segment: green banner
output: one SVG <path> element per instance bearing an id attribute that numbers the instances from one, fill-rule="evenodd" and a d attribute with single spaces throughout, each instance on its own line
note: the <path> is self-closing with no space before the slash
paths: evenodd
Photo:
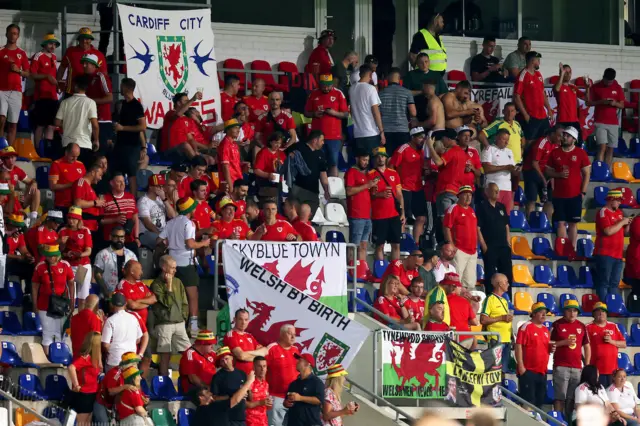
<path id="1" fill-rule="evenodd" d="M 216 335 L 220 346 L 223 346 L 222 342 L 226 333 L 231 329 L 231 322 L 229 309 L 229 305 L 225 304 L 223 308 L 219 310 L 216 319 Z"/>

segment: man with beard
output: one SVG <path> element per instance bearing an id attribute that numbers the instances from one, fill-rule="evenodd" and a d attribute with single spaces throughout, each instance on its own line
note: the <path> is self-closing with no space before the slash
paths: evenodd
<path id="1" fill-rule="evenodd" d="M 446 93 L 442 98 L 442 102 L 444 106 L 446 122 L 444 127 L 454 129 L 466 125 L 470 127 L 472 131 L 472 139 L 476 139 L 478 126 L 483 127 L 487 125 L 483 109 L 479 104 L 471 101 L 471 85 L 467 79 L 458 83 L 454 91 Z"/>

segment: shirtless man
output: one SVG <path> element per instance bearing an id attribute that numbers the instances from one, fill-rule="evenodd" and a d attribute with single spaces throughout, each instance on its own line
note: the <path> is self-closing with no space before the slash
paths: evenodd
<path id="1" fill-rule="evenodd" d="M 471 140 L 475 139 L 477 136 L 478 125 L 481 128 L 488 124 L 484 116 L 483 108 L 478 104 L 470 100 L 471 92 L 471 84 L 466 80 L 458 83 L 455 90 L 446 94 L 442 98 L 442 102 L 444 106 L 446 119 L 445 128 L 457 128 L 466 125 L 472 130 Z"/>
<path id="2" fill-rule="evenodd" d="M 443 104 L 441 100 L 436 94 L 436 87 L 437 81 L 429 79 L 424 82 L 423 85 L 422 92 L 427 101 L 427 119 L 418 125 L 428 130 L 441 130 L 445 128 L 445 113 Z"/>

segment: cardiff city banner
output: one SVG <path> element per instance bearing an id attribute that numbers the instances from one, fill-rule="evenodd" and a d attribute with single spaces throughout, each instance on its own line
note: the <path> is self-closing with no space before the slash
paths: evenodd
<path id="1" fill-rule="evenodd" d="M 296 345 L 300 351 L 313 354 L 316 361 L 316 373 L 323 376 L 331 365 L 341 363 L 346 369 L 359 350 L 370 332 L 367 328 L 306 294 L 241 253 L 230 244 L 224 243 L 222 247 L 226 286 L 229 308 L 232 313 L 241 308 L 246 309 L 250 314 L 250 321 L 246 331 L 252 334 L 260 344 L 266 346 L 278 340 L 281 327 L 288 324 L 294 325 L 296 332 Z"/>
<path id="2" fill-rule="evenodd" d="M 502 374 L 502 356 L 509 356 L 503 353 L 503 344 L 480 352 L 470 351 L 454 341 L 449 341 L 446 346 L 446 363 L 447 385 L 445 400 L 449 401 L 460 407 L 496 406 L 501 404 L 501 393 L 497 385 L 501 384 Z"/>
<path id="3" fill-rule="evenodd" d="M 244 241 L 230 240 L 226 242 L 245 256 L 305 294 L 319 301 L 344 315 L 347 315 L 347 288 L 346 243 L 296 242 L 280 242 Z"/>
<path id="4" fill-rule="evenodd" d="M 148 127 L 155 129 L 162 128 L 164 115 L 173 108 L 172 99 L 176 93 L 187 93 L 190 97 L 198 91 L 203 91 L 203 99 L 191 105 L 198 108 L 203 118 L 203 124 L 217 123 L 220 115 L 220 95 L 210 9 L 182 10 L 155 10 L 117 4 L 124 40 L 127 70 L 127 76 L 136 81 L 136 97 L 140 99 L 144 107 Z"/>
<path id="5" fill-rule="evenodd" d="M 452 339 L 452 333 L 439 335 L 413 332 L 382 330 L 382 390 L 384 398 L 437 399 L 442 399 L 446 396 L 445 375 L 446 371 L 445 358 L 445 344 Z"/>

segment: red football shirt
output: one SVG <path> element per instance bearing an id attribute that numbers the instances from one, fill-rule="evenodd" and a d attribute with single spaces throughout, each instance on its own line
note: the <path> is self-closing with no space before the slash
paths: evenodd
<path id="1" fill-rule="evenodd" d="M 268 425 L 267 407 L 263 405 L 246 409 L 246 417 L 245 422 L 247 426 L 263 426 Z M 261 380 L 256 378 L 252 385 L 250 390 L 251 394 L 251 401 L 260 401 L 266 399 L 269 395 L 269 386 L 267 380 Z"/>
<path id="2" fill-rule="evenodd" d="M 528 171 L 533 169 L 533 161 L 538 161 L 540 169 L 544 174 L 551 152 L 558 146 L 545 137 L 538 141 L 533 143 L 523 162 L 523 170 Z"/>
<path id="3" fill-rule="evenodd" d="M 236 231 L 239 233 L 239 240 L 246 240 L 252 233 L 247 223 L 242 220 L 234 218 L 231 222 L 226 222 L 220 219 L 215 221 L 210 224 L 213 230 L 211 238 L 215 240 L 222 239 L 230 239 L 232 234 Z"/>
<path id="4" fill-rule="evenodd" d="M 403 190 L 415 192 L 423 190 L 423 179 L 422 179 L 424 164 L 424 155 L 422 150 L 416 150 L 410 143 L 405 143 L 395 151 L 391 159 L 390 164 L 399 174 Z"/>
<path id="5" fill-rule="evenodd" d="M 192 374 L 197 375 L 207 386 L 211 384 L 212 379 L 216 372 L 216 357 L 215 352 L 211 352 L 204 355 L 195 350 L 195 348 L 191 347 L 182 354 L 179 366 L 180 384 L 182 388 L 183 394 L 185 394 L 194 387 L 189 381 L 188 376 Z"/>
<path id="6" fill-rule="evenodd" d="M 445 331 L 449 331 L 449 327 L 446 323 L 442 322 L 435 322 L 430 320 L 427 323 L 424 331 L 434 331 L 438 332 Z"/>
<path id="7" fill-rule="evenodd" d="M 615 234 L 608 236 L 604 234 L 604 230 L 608 227 L 612 226 L 621 221 L 625 217 L 621 209 L 613 211 L 606 207 L 602 207 L 596 216 L 596 233 L 595 250 L 594 254 L 603 256 L 607 256 L 619 259 L 623 259 L 624 245 L 624 236 L 625 228 L 623 227 Z"/>
<path id="8" fill-rule="evenodd" d="M 25 247 L 26 246 L 24 236 L 25 235 L 21 233 L 16 235 L 7 237 L 8 251 L 7 255 L 8 254 L 19 254 L 17 250 L 21 247 Z"/>
<path id="9" fill-rule="evenodd" d="M 239 102 L 239 98 L 236 96 L 232 96 L 228 94 L 224 91 L 221 91 L 220 96 L 220 100 L 222 105 L 221 108 L 221 113 L 223 121 L 229 120 L 233 118 L 235 105 Z"/>
<path id="10" fill-rule="evenodd" d="M 292 225 L 295 230 L 301 237 L 303 241 L 310 242 L 314 242 L 319 241 L 317 234 L 315 230 L 312 225 L 308 222 L 303 222 L 296 218 L 292 223 Z"/>
<path id="11" fill-rule="evenodd" d="M 557 103 L 557 113 L 556 122 L 569 123 L 578 122 L 578 102 L 577 102 L 579 90 L 574 84 L 563 84 L 558 92 L 554 90 Z"/>
<path id="12" fill-rule="evenodd" d="M 55 54 L 48 54 L 41 51 L 34 55 L 31 60 L 30 74 L 49 75 L 56 79 L 57 67 L 57 60 Z M 57 84 L 53 84 L 46 79 L 44 79 L 35 81 L 33 100 L 48 99 L 58 100 L 58 89 Z"/>
<path id="13" fill-rule="evenodd" d="M 269 109 L 268 98 L 264 95 L 258 98 L 252 95 L 243 97 L 242 100 L 249 108 L 249 123 L 255 123 L 259 120 L 260 116 L 267 113 Z M 258 116 L 256 113 L 256 111 L 262 111 Z"/>
<path id="14" fill-rule="evenodd" d="M 129 390 L 125 390 L 120 394 L 120 398 L 117 402 L 115 408 L 118 414 L 118 417 L 121 421 L 131 415 L 135 414 L 135 407 L 144 407 L 144 404 L 141 391 L 137 389 L 136 391 Z"/>
<path id="15" fill-rule="evenodd" d="M 419 276 L 419 273 L 417 269 L 411 270 L 406 271 L 403 261 L 399 259 L 394 261 L 390 262 L 383 275 L 381 279 L 383 281 L 389 275 L 394 275 L 399 277 L 401 282 L 405 287 L 409 287 L 413 278 Z"/>
<path id="16" fill-rule="evenodd" d="M 269 367 L 267 371 L 267 381 L 272 395 L 280 398 L 284 398 L 287 392 L 290 383 L 297 379 L 298 375 L 296 368 L 297 359 L 293 356 L 299 353 L 298 347 L 293 346 L 288 349 L 284 348 L 277 343 L 272 343 L 268 348 L 268 352 L 266 357 L 267 363 Z"/>
<path id="17" fill-rule="evenodd" d="M 256 125 L 256 132 L 261 132 L 261 141 L 265 146 L 270 136 L 276 129 L 276 121 L 280 127 L 287 131 L 287 132 L 296 128 L 295 122 L 292 116 L 288 113 L 281 110 L 279 114 L 270 119 L 268 113 L 260 117 Z M 288 138 L 288 134 L 284 136 Z"/>
<path id="18" fill-rule="evenodd" d="M 231 181 L 232 182 L 228 182 L 230 188 L 235 181 L 243 177 L 241 166 L 241 162 L 239 149 L 236 143 L 229 136 L 225 136 L 218 148 L 217 153 L 218 162 L 220 165 L 228 163 Z M 225 178 L 222 172 L 222 167 L 219 165 L 221 183 Z"/>
<path id="19" fill-rule="evenodd" d="M 469 158 L 468 157 L 467 163 L 472 165 L 475 169 L 479 170 L 482 168 L 480 155 L 476 149 L 471 147 L 467 147 L 465 151 Z M 465 172 L 461 180 L 461 186 L 466 185 L 474 187 L 476 179 L 475 174 L 471 171 Z"/>
<path id="20" fill-rule="evenodd" d="M 554 178 L 553 198 L 572 198 L 581 195 L 582 176 L 581 172 L 583 168 L 591 165 L 590 161 L 586 152 L 582 148 L 574 147 L 569 151 L 565 151 L 559 146 L 551 152 L 548 161 L 547 166 L 558 172 L 562 172 L 564 168 L 568 168 L 569 172 L 568 178 Z"/>
<path id="21" fill-rule="evenodd" d="M 444 163 L 439 169 L 436 185 L 436 195 L 446 192 L 457 194 L 460 186 L 462 186 L 462 181 L 465 171 L 466 163 L 469 157 L 463 149 L 457 145 L 450 148 L 441 156 Z"/>
<path id="22" fill-rule="evenodd" d="M 410 298 L 408 298 L 405 302 L 404 306 L 417 323 L 421 323 L 424 315 L 425 307 L 425 301 L 419 298 L 415 301 Z"/>
<path id="23" fill-rule="evenodd" d="M 126 219 L 132 219 L 133 215 L 137 214 L 138 212 L 136 201 L 132 194 L 125 192 L 118 198 L 114 197 L 113 193 L 109 193 L 104 196 L 105 203 L 102 209 L 102 215 L 106 218 L 111 218 L 120 216 L 121 214 L 125 215 Z M 103 237 L 105 241 L 110 241 L 110 232 L 117 224 L 109 224 L 107 225 L 102 225 L 103 233 Z M 126 235 L 125 240 L 127 242 L 134 242 L 134 237 L 133 232 Z"/>
<path id="24" fill-rule="evenodd" d="M 234 201 L 237 207 L 234 217 L 236 219 L 241 219 L 242 217 L 246 212 L 246 201 L 244 200 L 237 200 L 239 201 Z"/>
<path id="25" fill-rule="evenodd" d="M 93 247 L 91 232 L 88 228 L 83 227 L 75 231 L 63 226 L 59 233 L 59 238 L 62 239 L 68 237 L 62 254 L 65 254 L 71 251 L 79 253 L 82 253 L 85 249 Z M 71 266 L 90 265 L 90 257 L 79 257 L 81 258 L 70 259 L 66 259 Z"/>
<path id="26" fill-rule="evenodd" d="M 37 309 L 41 311 L 47 311 L 49 303 L 49 299 L 52 294 L 67 296 L 67 292 L 68 282 L 74 279 L 74 274 L 69 264 L 61 259 L 58 263 L 49 267 L 47 263 L 43 261 L 38 263 L 35 268 L 32 280 L 34 284 L 39 284 L 38 297 L 36 303 Z M 51 273 L 48 272 L 50 268 Z"/>
<path id="27" fill-rule="evenodd" d="M 305 110 L 313 113 L 317 111 L 324 111 L 328 109 L 341 113 L 348 112 L 348 108 L 346 98 L 340 89 L 332 88 L 327 94 L 318 89 L 314 90 L 309 96 L 306 103 Z M 319 130 L 323 132 L 326 140 L 342 140 L 342 120 L 336 117 L 324 113 L 320 118 L 312 118 L 312 130 Z"/>
<path id="28" fill-rule="evenodd" d="M 328 49 L 323 46 L 319 45 L 315 48 L 314 48 L 309 58 L 307 66 L 305 71 L 315 73 L 314 65 L 318 67 L 317 69 L 320 74 L 330 74 L 333 65 L 333 61 L 330 54 Z"/>
<path id="29" fill-rule="evenodd" d="M 215 219 L 215 213 L 211 209 L 207 201 L 201 200 L 198 204 L 194 212 L 192 219 L 196 226 L 196 229 L 199 230 L 205 229 L 211 226 L 211 222 Z"/>
<path id="30" fill-rule="evenodd" d="M 190 185 L 195 179 L 187 174 L 179 183 L 177 189 L 179 198 L 188 197 L 186 196 L 192 197 L 192 193 Z M 206 175 L 204 175 L 198 179 L 203 180 L 206 184 L 207 191 L 205 196 L 208 198 L 211 192 L 210 179 L 207 179 Z"/>
<path id="31" fill-rule="evenodd" d="M 576 347 L 572 349 L 568 346 L 557 347 L 554 356 L 554 368 L 559 366 L 582 369 L 582 346 L 591 343 L 585 326 L 581 321 L 577 320 L 571 323 L 562 318 L 553 323 L 550 340 L 557 342 L 568 339 L 570 335 L 576 336 Z"/>
<path id="32" fill-rule="evenodd" d="M 401 307 L 399 303 L 399 300 L 395 297 L 388 298 L 384 296 L 379 296 L 374 303 L 374 308 L 389 317 L 393 319 L 401 319 Z M 380 322 L 385 323 L 386 321 L 382 318 L 375 314 L 374 313 L 374 318 Z"/>
<path id="33" fill-rule="evenodd" d="M 70 321 L 70 325 L 72 348 L 72 352 L 75 356 L 79 355 L 82 344 L 87 334 L 93 331 L 101 333 L 103 324 L 99 317 L 90 309 L 83 309 L 83 310 L 72 316 Z"/>
<path id="34" fill-rule="evenodd" d="M 292 234 L 297 236 L 298 234 L 291 224 L 287 221 L 278 219 L 273 225 L 265 225 L 267 231 L 260 240 L 267 241 L 278 241 L 280 242 L 287 241 L 286 239 L 287 235 Z"/>
<path id="35" fill-rule="evenodd" d="M 176 114 L 175 110 L 169 110 L 165 115 L 163 119 L 163 126 L 161 132 L 160 152 L 164 152 L 171 148 L 171 147 L 179 145 L 179 143 L 173 141 L 173 136 L 172 132 L 173 126 L 178 118 L 181 118 Z M 182 142 L 183 142 L 187 139 L 185 138 Z"/>
<path id="36" fill-rule="evenodd" d="M 67 76 L 66 93 L 73 93 L 73 79 L 78 75 L 84 74 L 84 67 L 81 61 L 82 57 L 87 54 L 93 54 L 97 56 L 99 66 L 98 71 L 104 74 L 107 74 L 106 60 L 103 54 L 99 50 L 92 46 L 86 51 L 80 46 L 71 46 L 65 51 L 65 55 L 62 60 L 62 63 L 68 65 L 67 72 Z"/>
<path id="37" fill-rule="evenodd" d="M 612 341 L 623 341 L 625 340 L 616 323 L 608 322 L 603 326 L 592 323 L 586 326 L 589 337 L 589 341 L 591 348 L 591 356 L 590 365 L 596 366 L 600 374 L 611 375 L 618 366 L 618 348 L 611 343 L 606 343 L 604 340 L 605 335 L 609 335 Z"/>
<path id="38" fill-rule="evenodd" d="M 542 324 L 538 326 L 528 321 L 520 327 L 517 333 L 516 344 L 522 345 L 523 357 L 523 361 L 525 369 L 533 372 L 546 375 L 548 369 L 550 336 L 546 327 Z"/>
<path id="39" fill-rule="evenodd" d="M 532 74 L 524 68 L 521 72 L 519 77 L 514 86 L 514 94 L 520 95 L 526 109 L 526 110 L 531 117 L 538 119 L 543 119 L 547 118 L 547 113 L 545 107 L 545 95 L 543 78 L 540 72 L 536 71 Z"/>
<path id="40" fill-rule="evenodd" d="M 388 198 L 376 197 L 372 195 L 371 204 L 372 209 L 371 218 L 375 220 L 380 219 L 385 219 L 399 216 L 399 214 L 395 207 L 394 197 L 396 196 L 396 189 L 402 189 L 400 177 L 396 171 L 386 167 L 383 173 L 384 179 L 381 176 L 381 172 L 377 169 L 373 169 L 368 172 L 368 180 L 379 179 L 377 185 L 371 188 L 371 193 L 380 192 L 384 192 L 387 188 L 391 188 L 391 194 Z"/>
<path id="41" fill-rule="evenodd" d="M 463 332 L 470 331 L 469 321 L 470 321 L 476 318 L 476 313 L 474 312 L 470 302 L 461 296 L 452 293 L 447 296 L 450 314 L 450 326 L 455 327 L 457 332 Z M 472 336 L 460 336 L 461 341 L 462 340 L 472 339 Z"/>
<path id="42" fill-rule="evenodd" d="M 224 336 L 224 346 L 228 346 L 230 350 L 232 350 L 238 347 L 244 352 L 252 351 L 256 349 L 260 346 L 256 339 L 249 333 L 236 331 L 232 329 Z M 235 368 L 245 372 L 248 375 L 253 369 L 253 363 L 236 359 L 234 363 Z"/>
<path id="43" fill-rule="evenodd" d="M 10 180 L 12 184 L 12 185 L 16 186 L 18 183 L 23 181 L 27 178 L 27 174 L 20 167 L 16 166 L 15 166 L 10 170 L 6 168 L 3 164 L 2 169 L 10 174 Z"/>
<path id="44" fill-rule="evenodd" d="M 86 92 L 87 97 L 96 100 L 104 97 L 112 92 L 112 84 L 108 75 L 100 72 L 97 72 L 90 76 L 91 80 Z M 97 113 L 99 122 L 111 122 L 112 118 L 111 111 L 111 103 L 97 104 Z"/>
<path id="45" fill-rule="evenodd" d="M 44 225 L 37 228 L 37 245 L 43 245 L 47 244 L 48 245 L 57 244 L 58 238 L 58 234 L 55 230 L 51 230 Z M 44 258 L 41 254 L 40 256 L 39 251 L 33 254 L 37 259 L 41 260 Z"/>
<path id="46" fill-rule="evenodd" d="M 131 300 L 135 301 L 151 296 L 152 294 L 149 288 L 141 281 L 137 281 L 133 283 L 123 279 L 120 282 L 117 287 L 117 290 L 125 296 L 127 300 Z M 131 310 L 139 315 L 145 325 L 148 317 L 148 308 L 141 309 Z"/>
<path id="47" fill-rule="evenodd" d="M 112 408 L 116 396 L 111 396 L 108 392 L 109 389 L 112 389 L 123 385 L 124 382 L 121 369 L 118 367 L 114 367 L 105 373 L 105 375 L 100 383 L 99 388 L 96 397 L 96 401 L 100 404 L 108 408 Z"/>
<path id="48" fill-rule="evenodd" d="M 22 93 L 22 77 L 17 73 L 11 71 L 11 64 L 15 64 L 23 71 L 28 71 L 30 68 L 28 57 L 24 50 L 20 49 L 21 48 L 9 49 L 3 46 L 0 50 L 0 91 L 17 91 Z"/>
<path id="49" fill-rule="evenodd" d="M 78 383 L 81 386 L 80 393 L 85 393 L 87 394 L 96 393 L 98 389 L 98 377 L 101 372 L 101 370 L 93 365 L 90 355 L 81 356 L 75 357 L 71 364 L 76 368 Z"/>
<path id="50" fill-rule="evenodd" d="M 597 101 L 605 99 L 612 99 L 615 101 L 625 101 L 624 90 L 615 80 L 610 86 L 605 85 L 603 81 L 600 81 L 592 86 L 589 93 L 592 101 Z M 594 122 L 597 123 L 615 125 L 619 125 L 618 112 L 621 110 L 611 105 L 596 105 L 594 111 Z"/>
<path id="51" fill-rule="evenodd" d="M 180 145 L 183 143 L 187 142 L 188 134 L 194 134 L 194 130 L 191 124 L 192 120 L 184 116 L 176 117 L 170 125 L 169 136 L 167 143 L 168 144 L 167 149 L 169 149 Z"/>
<path id="52" fill-rule="evenodd" d="M 371 219 L 371 196 L 369 190 L 366 189 L 354 195 L 347 197 L 347 215 L 349 219 Z M 368 176 L 365 171 L 361 170 L 356 167 L 351 167 L 346 173 L 344 177 L 345 187 L 356 187 L 364 185 L 368 182 Z"/>
<path id="53" fill-rule="evenodd" d="M 72 199 L 76 200 L 93 201 L 98 199 L 97 195 L 91 185 L 84 178 L 80 178 L 72 187 Z M 89 230 L 94 232 L 98 230 L 98 224 L 97 219 L 90 219 L 86 216 L 91 215 L 95 217 L 100 217 L 100 208 L 98 207 L 83 208 L 83 223 Z"/>
<path id="54" fill-rule="evenodd" d="M 458 204 L 454 204 L 447 209 L 443 222 L 443 226 L 451 229 L 453 241 L 456 247 L 466 253 L 472 255 L 477 252 L 477 218 L 474 211 L 471 207 L 464 208 Z"/>
<path id="55" fill-rule="evenodd" d="M 275 152 L 273 152 L 269 149 L 265 147 L 258 152 L 254 166 L 254 170 L 260 170 L 267 173 L 275 173 L 280 168 L 275 166 L 278 164 L 282 165 L 286 159 L 284 152 L 279 150 Z"/>
<path id="56" fill-rule="evenodd" d="M 53 162 L 49 172 L 49 178 L 57 178 L 57 184 L 63 184 L 74 183 L 85 175 L 86 175 L 86 169 L 82 162 L 78 161 L 70 163 L 63 158 Z M 72 204 L 72 195 L 73 187 L 55 191 L 55 206 L 64 207 L 70 207 Z"/>

